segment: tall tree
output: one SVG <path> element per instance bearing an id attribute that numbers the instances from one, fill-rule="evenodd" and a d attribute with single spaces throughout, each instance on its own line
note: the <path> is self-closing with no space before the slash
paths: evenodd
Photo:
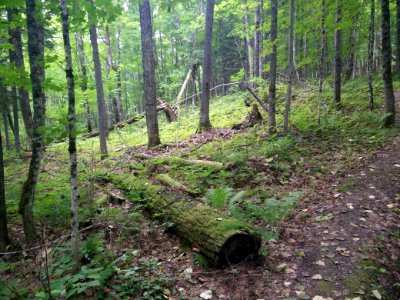
<path id="1" fill-rule="evenodd" d="M 369 31 L 368 50 L 368 76 L 369 98 L 369 104 L 371 111 L 374 107 L 374 101 L 373 80 L 373 68 L 374 48 L 375 26 L 375 0 L 371 0 L 370 23 Z"/>
<path id="2" fill-rule="evenodd" d="M 79 219 L 78 214 L 79 204 L 77 178 L 77 160 L 76 137 L 76 131 L 75 133 L 76 125 L 75 102 L 74 77 L 72 63 L 71 46 L 69 32 L 69 21 L 67 5 L 65 0 L 60 0 L 60 10 L 62 22 L 62 31 L 64 44 L 65 60 L 66 67 L 65 71 L 68 89 L 68 130 L 69 144 L 70 166 L 70 178 L 71 200 L 71 247 L 73 260 L 78 264 L 80 260 L 79 251 Z"/>
<path id="3" fill-rule="evenodd" d="M 244 6 L 245 11 L 244 15 L 245 31 L 246 36 L 245 39 L 245 43 L 248 69 L 248 73 L 247 77 L 250 78 L 253 76 L 253 52 L 252 50 L 250 37 L 249 30 L 249 15 L 247 3 L 247 0 L 242 0 L 242 2 Z"/>
<path id="4" fill-rule="evenodd" d="M 92 46 L 93 61 L 94 65 L 96 88 L 97 96 L 98 118 L 99 135 L 100 143 L 101 158 L 103 159 L 107 157 L 108 153 L 107 146 L 107 140 L 108 130 L 106 108 L 103 85 L 102 72 L 100 59 L 98 46 L 97 27 L 96 21 L 94 17 L 89 13 L 89 21 L 91 22 L 90 33 L 90 38 Z M 92 5 L 94 6 L 94 0 L 89 0 Z"/>
<path id="5" fill-rule="evenodd" d="M 289 121 L 290 109 L 292 94 L 292 83 L 294 75 L 294 60 L 293 56 L 294 50 L 294 0 L 290 0 L 290 13 L 289 11 L 290 17 L 289 33 L 288 54 L 288 85 L 286 99 L 284 119 L 284 133 L 287 133 L 289 128 Z"/>
<path id="6" fill-rule="evenodd" d="M 82 78 L 80 86 L 82 93 L 83 91 L 84 97 L 84 101 L 85 115 L 87 131 L 90 133 L 93 129 L 91 119 L 90 108 L 88 100 L 86 95 L 85 94 L 87 90 L 88 86 L 87 65 L 86 61 L 87 63 L 86 56 L 84 50 L 84 44 L 82 35 L 80 33 L 76 33 L 75 36 L 77 53 L 79 60 L 80 71 L 81 73 Z"/>
<path id="7" fill-rule="evenodd" d="M 3 154 L 2 135 L 0 130 L 0 251 L 5 251 L 8 245 L 10 245 L 10 239 L 8 233 L 7 222 L 6 205 L 5 190 L 5 186 L 4 165 Z"/>
<path id="8" fill-rule="evenodd" d="M 19 211 L 22 217 L 25 235 L 28 242 L 34 242 L 38 237 L 34 225 L 33 212 L 33 208 L 37 183 L 40 169 L 44 143 L 44 133 L 40 130 L 45 124 L 45 97 L 43 85 L 44 77 L 44 57 L 40 43 L 40 30 L 42 19 L 40 11 L 37 7 L 35 0 L 25 0 L 26 4 L 26 10 L 28 34 L 28 46 L 30 69 L 30 75 L 32 86 L 32 93 L 34 113 L 33 119 L 32 153 L 29 167 L 28 176 L 23 186 L 19 204 Z"/>
<path id="9" fill-rule="evenodd" d="M 21 77 L 25 76 L 25 71 L 23 51 L 21 32 L 21 28 L 15 17 L 20 15 L 20 10 L 16 8 L 8 8 L 7 11 L 8 20 L 10 24 L 10 36 L 11 42 L 14 48 L 13 50 L 15 53 L 15 59 L 14 63 Z M 18 90 L 20 101 L 21 110 L 27 136 L 30 138 L 33 136 L 33 121 L 32 114 L 29 97 L 29 93 L 23 86 L 19 86 Z"/>
<path id="10" fill-rule="evenodd" d="M 150 4 L 149 0 L 143 0 L 139 5 L 141 31 L 142 53 L 143 76 L 144 82 L 144 97 L 146 105 L 146 120 L 148 139 L 148 146 L 153 147 L 158 145 L 161 143 L 159 135 L 156 92 L 156 88 L 155 69 L 156 65 L 155 52 L 154 54 L 155 47 L 153 39 L 152 23 L 151 16 Z"/>
<path id="11" fill-rule="evenodd" d="M 390 30 L 390 17 L 389 0 L 382 0 L 381 4 L 382 32 L 382 58 L 383 76 L 385 95 L 385 102 L 386 116 L 384 120 L 384 126 L 392 126 L 395 122 L 395 101 L 393 89 L 392 74 L 392 69 L 391 65 L 392 59 L 392 52 Z"/>
<path id="12" fill-rule="evenodd" d="M 397 76 L 400 76 L 400 0 L 396 0 L 396 72 Z"/>
<path id="13" fill-rule="evenodd" d="M 260 26 L 261 28 L 261 7 L 260 0 L 257 0 L 257 5 L 255 11 L 255 28 L 254 49 L 254 77 L 259 77 L 260 75 L 260 70 L 261 40 L 262 32 Z"/>
<path id="14" fill-rule="evenodd" d="M 270 56 L 270 63 L 269 86 L 269 100 L 268 98 L 269 106 L 269 129 L 270 133 L 274 133 L 276 129 L 276 110 L 275 106 L 276 96 L 276 84 L 277 62 L 277 39 L 278 17 L 278 0 L 271 0 L 271 31 L 270 35 L 272 46 L 272 52 Z"/>
<path id="15" fill-rule="evenodd" d="M 209 116 L 209 110 L 210 94 L 212 75 L 212 33 L 213 29 L 214 7 L 214 0 L 207 0 L 205 32 L 204 50 L 203 65 L 202 92 L 201 97 L 200 120 L 199 127 L 199 131 L 208 130 L 212 128 Z"/>
<path id="16" fill-rule="evenodd" d="M 323 93 L 322 95 L 323 89 L 324 67 L 325 58 L 326 52 L 326 29 L 325 25 L 326 11 L 326 4 L 325 0 L 322 0 L 321 7 L 322 11 L 321 20 L 321 39 L 322 37 L 321 46 L 320 60 L 319 69 L 319 88 L 318 109 L 318 125 L 322 124 L 321 123 L 321 108 L 323 100 Z"/>
<path id="17" fill-rule="evenodd" d="M 341 100 L 341 70 L 342 62 L 341 55 L 342 31 L 341 27 L 342 9 L 342 0 L 336 0 L 336 25 L 334 39 L 335 52 L 334 65 L 334 103 L 336 108 L 340 110 Z"/>
<path id="18" fill-rule="evenodd" d="M 358 12 L 353 18 L 353 27 L 351 33 L 349 43 L 350 41 L 350 51 L 349 53 L 347 67 L 344 73 L 344 80 L 346 81 L 350 80 L 352 76 L 354 71 L 355 60 L 356 48 L 357 30 L 358 16 L 359 18 Z"/>

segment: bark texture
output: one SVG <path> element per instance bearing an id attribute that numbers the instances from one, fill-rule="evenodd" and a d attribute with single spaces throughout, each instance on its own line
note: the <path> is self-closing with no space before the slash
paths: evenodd
<path id="1" fill-rule="evenodd" d="M 28 35 L 28 47 L 30 67 L 30 76 L 32 84 L 32 92 L 34 112 L 33 119 L 32 154 L 29 166 L 28 176 L 22 188 L 19 205 L 19 212 L 22 217 L 25 236 L 28 242 L 34 242 L 38 237 L 34 225 L 33 210 L 36 188 L 40 169 L 44 143 L 44 135 L 39 129 L 45 125 L 45 96 L 43 87 L 44 75 L 44 60 L 41 30 L 42 26 L 40 25 L 41 17 L 39 10 L 37 8 L 35 0 L 26 0 L 26 8 Z"/>
<path id="2" fill-rule="evenodd" d="M 10 29 L 10 39 L 12 44 L 14 48 L 15 56 L 15 62 L 14 62 L 20 76 L 23 77 L 25 76 L 25 70 L 23 52 L 21 32 L 21 28 L 18 26 L 12 26 Z M 24 87 L 18 87 L 18 91 L 19 95 L 21 110 L 26 133 L 29 138 L 32 138 L 33 134 L 33 121 L 31 108 L 30 104 L 29 93 Z M 8 20 L 10 23 L 13 22 L 16 15 L 20 14 L 20 10 L 16 8 L 7 10 Z"/>
<path id="3" fill-rule="evenodd" d="M 290 17 L 289 32 L 288 55 L 288 85 L 286 99 L 285 107 L 284 122 L 284 133 L 287 133 L 289 129 L 289 122 L 290 110 L 292 94 L 292 88 L 294 73 L 294 60 L 293 56 L 294 50 L 294 0 L 290 0 Z"/>
<path id="4" fill-rule="evenodd" d="M 70 168 L 70 178 L 71 200 L 71 243 L 72 255 L 74 262 L 78 264 L 80 260 L 79 249 L 79 216 L 78 218 L 79 203 L 77 179 L 77 155 L 75 131 L 76 126 L 75 101 L 74 79 L 72 63 L 71 47 L 69 33 L 69 20 L 66 0 L 60 0 L 60 10 L 62 22 L 62 31 L 64 44 L 65 60 L 66 69 L 65 69 L 68 91 L 68 132 L 69 144 Z"/>
<path id="5" fill-rule="evenodd" d="M 334 38 L 335 53 L 334 64 L 334 103 L 337 109 L 340 109 L 341 101 L 341 76 L 342 62 L 341 55 L 342 31 L 340 27 L 341 26 L 342 10 L 342 0 L 336 0 L 336 26 Z"/>
<path id="6" fill-rule="evenodd" d="M 144 97 L 146 105 L 146 120 L 148 139 L 148 147 L 155 147 L 161 143 L 159 135 L 156 92 L 156 86 L 155 71 L 156 61 L 154 52 L 155 48 L 153 37 L 151 13 L 149 0 L 144 0 L 139 4 L 140 20 L 141 32 L 142 54 L 143 75 L 144 83 Z"/>
<path id="7" fill-rule="evenodd" d="M 269 106 L 269 129 L 270 133 L 274 133 L 276 129 L 276 104 L 275 106 L 276 98 L 276 84 L 277 62 L 277 47 L 276 42 L 277 38 L 278 16 L 278 0 L 271 0 L 271 34 L 270 36 L 272 44 L 272 52 L 270 56 L 270 62 L 269 85 L 269 100 L 268 98 Z"/>
<path id="8" fill-rule="evenodd" d="M 257 254 L 261 244 L 261 238 L 252 227 L 245 223 L 233 218 L 217 212 L 212 208 L 202 204 L 187 197 L 176 196 L 176 192 L 171 192 L 158 186 L 148 184 L 143 193 L 143 197 L 148 208 L 154 215 L 168 216 L 178 234 L 189 241 L 192 245 L 201 251 L 214 265 L 221 266 L 240 262 L 253 255 Z M 129 178 L 123 177 L 119 178 L 113 176 L 113 182 L 124 189 L 130 190 L 134 177 Z"/>
<path id="9" fill-rule="evenodd" d="M 400 76 L 400 0 L 396 0 L 396 75 L 399 76 Z"/>
<path id="10" fill-rule="evenodd" d="M 381 4 L 382 14 L 382 56 L 383 76 L 385 95 L 385 108 L 387 116 L 385 117 L 384 124 L 386 126 L 392 126 L 395 122 L 395 101 L 393 89 L 391 60 L 392 62 L 392 52 L 390 30 L 390 19 L 389 0 L 382 0 Z"/>
<path id="11" fill-rule="evenodd" d="M 209 116 L 209 110 L 210 100 L 211 92 L 210 94 L 212 75 L 212 32 L 213 28 L 214 8 L 214 0 L 207 0 L 205 32 L 204 50 L 203 67 L 202 90 L 201 99 L 200 116 L 199 131 L 210 130 L 212 127 Z"/>
<path id="12" fill-rule="evenodd" d="M 2 135 L 0 130 L 0 251 L 4 252 L 6 249 L 9 244 L 10 246 L 10 239 L 8 234 L 7 221 L 6 207 L 5 188 L 4 164 L 3 157 Z"/>
<path id="13" fill-rule="evenodd" d="M 321 44 L 321 52 L 320 56 L 319 73 L 319 88 L 318 109 L 318 125 L 322 124 L 321 123 L 321 108 L 323 100 L 322 97 L 323 88 L 324 68 L 325 59 L 326 51 L 326 30 L 325 26 L 326 10 L 325 0 L 322 0 L 322 4 L 321 7 L 322 11 L 321 26 L 321 35 L 322 39 Z"/>
<path id="14" fill-rule="evenodd" d="M 370 24 L 369 31 L 368 53 L 368 76 L 369 98 L 369 104 L 371 111 L 374 107 L 374 100 L 373 79 L 373 70 L 374 48 L 375 26 L 375 0 L 371 0 Z"/>
<path id="15" fill-rule="evenodd" d="M 108 132 L 107 123 L 106 104 L 105 104 L 103 84 L 101 64 L 99 54 L 97 32 L 97 27 L 96 23 L 92 20 L 92 24 L 90 28 L 90 36 L 92 47 L 93 58 L 95 74 L 97 97 L 98 117 L 98 121 L 100 145 L 101 154 L 102 158 L 106 158 L 108 154 L 107 145 L 107 136 Z M 94 0 L 89 1 L 94 5 Z M 93 18 L 89 16 L 91 20 Z"/>
<path id="16" fill-rule="evenodd" d="M 260 63 L 261 43 L 261 38 L 262 34 L 261 29 L 261 9 L 260 0 L 259 0 L 255 12 L 255 29 L 254 50 L 254 77 L 260 77 Z"/>

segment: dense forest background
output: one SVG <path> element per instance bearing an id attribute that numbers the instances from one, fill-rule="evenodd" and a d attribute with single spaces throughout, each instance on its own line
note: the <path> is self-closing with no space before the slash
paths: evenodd
<path id="1" fill-rule="evenodd" d="M 7 299 L 37 298 L 42 299 L 197 299 L 244 299 L 292 297 L 303 299 L 328 299 L 367 294 L 378 299 L 399 295 L 398 253 L 399 239 L 394 223 L 398 212 L 398 127 L 396 117 L 400 72 L 400 1 L 378 0 L 182 0 L 0 0 L 0 256 L 0 297 Z M 319 246 L 320 235 L 332 235 L 337 244 Z M 337 239 L 336 232 L 352 232 L 352 239 Z M 322 254 L 331 246 L 335 248 L 338 258 Z M 343 277 L 336 265 L 346 265 L 349 277 Z M 373 217 L 367 225 L 358 227 L 352 222 L 366 222 L 367 215 Z M 317 271 L 315 265 L 326 268 L 326 274 L 308 274 Z M 324 257 L 315 263 L 307 260 L 320 254 Z M 234 283 L 237 275 L 245 278 L 242 285 Z M 379 151 L 386 151 L 385 158 L 380 158 Z M 384 233 L 375 228 L 382 223 Z M 311 283 L 323 279 L 324 284 Z"/>

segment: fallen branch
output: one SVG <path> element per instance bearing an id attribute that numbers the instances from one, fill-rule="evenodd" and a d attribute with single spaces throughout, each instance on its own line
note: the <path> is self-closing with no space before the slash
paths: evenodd
<path id="1" fill-rule="evenodd" d="M 156 179 L 161 182 L 168 186 L 179 189 L 189 194 L 190 195 L 195 195 L 199 194 L 195 192 L 183 184 L 166 174 L 160 174 L 156 176 Z"/>
<path id="2" fill-rule="evenodd" d="M 264 110 L 268 113 L 268 109 L 264 102 L 260 99 L 250 87 L 251 86 L 247 85 L 246 88 L 253 96 L 259 103 Z"/>

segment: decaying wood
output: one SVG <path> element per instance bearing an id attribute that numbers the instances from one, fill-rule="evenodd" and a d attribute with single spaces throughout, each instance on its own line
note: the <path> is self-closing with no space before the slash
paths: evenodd
<path id="1" fill-rule="evenodd" d="M 198 194 L 183 184 L 166 174 L 160 174 L 156 176 L 156 178 L 157 180 L 170 187 L 176 188 L 185 192 L 191 195 L 195 195 Z"/>
<path id="2" fill-rule="evenodd" d="M 157 111 L 164 111 L 164 112 L 169 123 L 177 121 L 178 116 L 177 115 L 177 111 L 176 107 L 172 107 L 165 101 L 159 101 L 159 103 L 157 107 Z"/>
<path id="3" fill-rule="evenodd" d="M 233 126 L 232 129 L 239 130 L 239 129 L 255 127 L 254 126 L 257 124 L 263 121 L 263 118 L 260 112 L 259 111 L 257 104 L 253 103 L 251 111 L 250 111 L 246 117 L 246 119 L 242 122 Z"/>
<path id="4" fill-rule="evenodd" d="M 264 110 L 268 113 L 268 108 L 266 104 L 262 101 L 252 89 L 248 84 L 246 87 L 246 88 L 259 103 Z"/>
<path id="5" fill-rule="evenodd" d="M 126 120 L 112 125 L 108 130 L 109 131 L 113 131 L 113 130 L 118 128 L 122 128 L 127 125 L 135 123 L 144 118 L 144 114 L 141 114 L 134 117 L 130 118 Z M 98 131 L 94 131 L 90 133 L 88 133 L 83 135 L 84 138 L 91 138 L 95 137 L 99 135 L 99 133 Z"/>
<path id="6" fill-rule="evenodd" d="M 187 240 L 203 254 L 208 257 L 211 263 L 218 266 L 222 266 L 230 264 L 238 263 L 258 253 L 261 243 L 261 237 L 252 226 L 236 219 L 225 215 L 216 211 L 212 208 L 190 198 L 179 196 L 159 186 L 153 185 L 150 183 L 141 191 L 145 203 L 149 211 L 156 216 L 162 216 L 164 221 L 166 217 L 172 222 L 178 235 Z M 112 176 L 112 181 L 120 187 L 127 190 L 131 190 L 132 182 L 136 180 L 134 177 L 130 178 L 124 175 L 120 177 L 116 176 Z"/>

